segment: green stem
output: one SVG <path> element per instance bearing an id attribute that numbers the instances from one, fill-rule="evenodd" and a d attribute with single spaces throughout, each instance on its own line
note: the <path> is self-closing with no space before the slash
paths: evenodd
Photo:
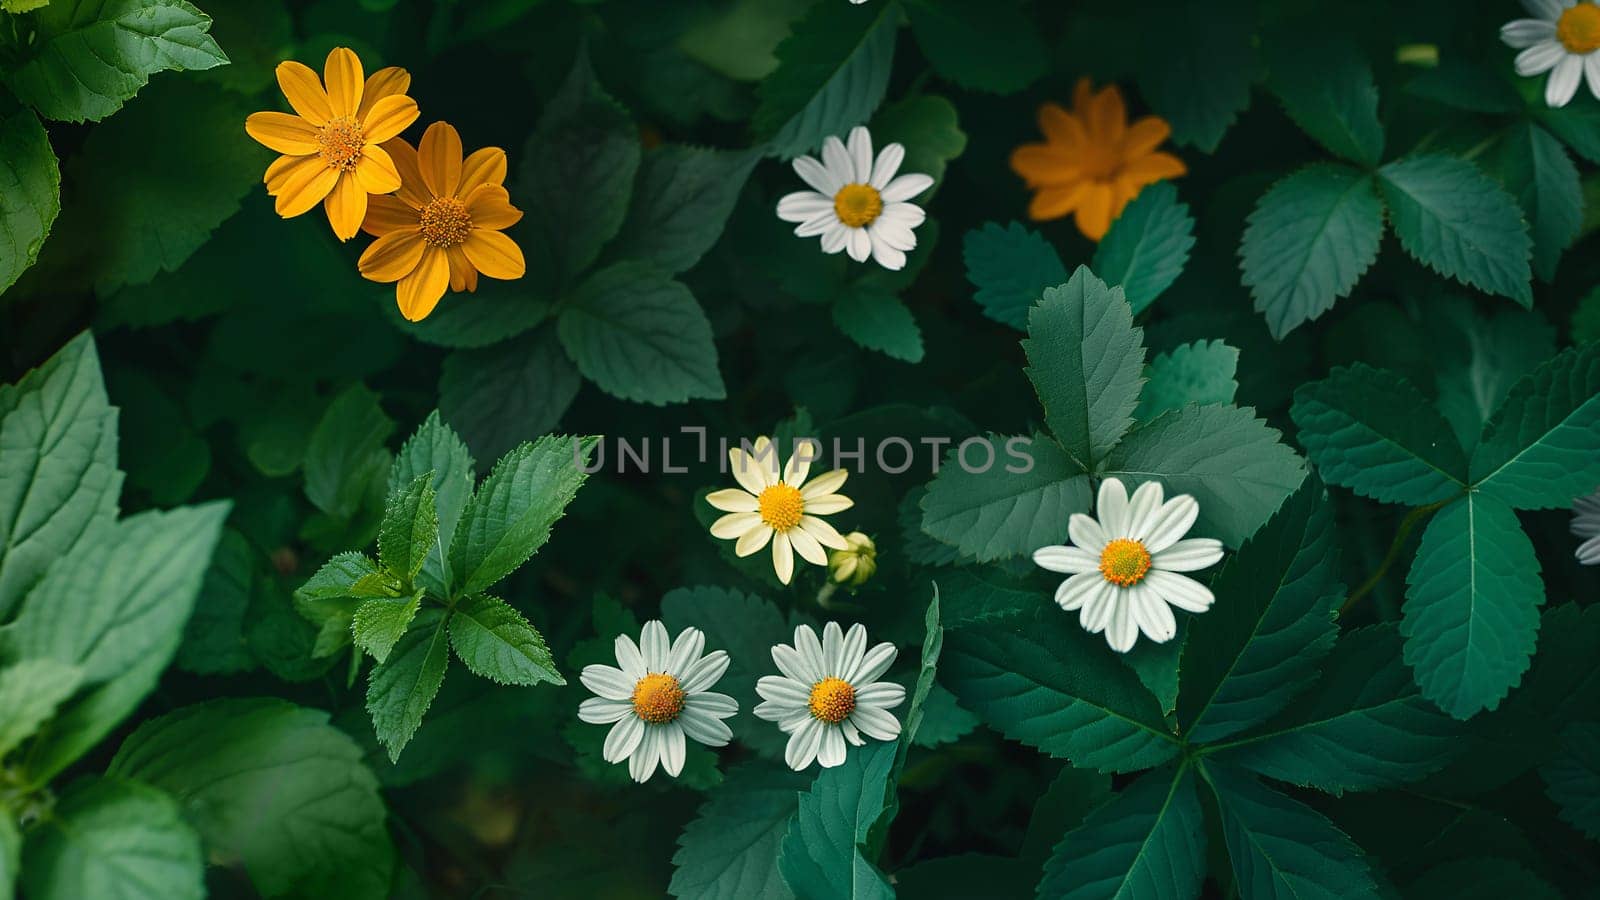
<path id="1" fill-rule="evenodd" d="M 1414 509 L 1402 520 L 1388 550 L 1376 570 L 1354 591 L 1350 594 L 1340 608 L 1338 615 L 1342 616 L 1352 608 L 1359 600 L 1372 591 L 1383 578 L 1394 563 L 1411 532 L 1419 522 L 1456 498 L 1450 499 Z"/>

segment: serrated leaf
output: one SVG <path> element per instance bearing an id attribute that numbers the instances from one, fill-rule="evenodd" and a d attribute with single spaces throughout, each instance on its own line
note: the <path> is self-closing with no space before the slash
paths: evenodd
<path id="1" fill-rule="evenodd" d="M 1405 251 L 1435 272 L 1486 292 L 1509 297 L 1527 308 L 1532 303 L 1529 235 L 1516 204 L 1508 194 L 1470 162 L 1438 153 L 1398 159 L 1378 169 L 1378 180 L 1396 233 Z"/>
<path id="2" fill-rule="evenodd" d="M 295 592 L 297 597 L 310 601 L 344 598 L 355 596 L 355 586 L 364 579 L 381 574 L 376 563 L 360 552 L 350 551 L 335 556 L 317 570 L 310 579 Z"/>
<path id="3" fill-rule="evenodd" d="M 1305 19 L 1273 32 L 1262 44 L 1269 73 L 1267 84 L 1299 127 L 1334 154 L 1363 167 L 1377 166 L 1383 154 L 1384 132 L 1378 117 L 1378 94 L 1371 67 L 1356 44 L 1320 33 Z"/>
<path id="4" fill-rule="evenodd" d="M 1519 509 L 1565 508 L 1575 498 L 1591 491 L 1600 480 L 1600 344 L 1593 343 L 1564 351 L 1515 383 L 1486 427 L 1482 439 L 1471 458 L 1470 470 L 1475 489 Z"/>
<path id="5" fill-rule="evenodd" d="M 1053 607 L 1047 594 L 1039 594 L 1037 612 L 999 622 L 977 624 L 953 630 L 946 636 L 940 679 L 966 708 L 1003 734 L 1053 756 L 1069 759 L 1076 766 L 1108 772 L 1128 772 L 1159 765 L 1178 754 L 1179 746 L 1166 727 L 1160 706 L 1131 670 L 1105 649 L 1102 637 L 1085 633 L 1072 617 Z"/>
<path id="6" fill-rule="evenodd" d="M 996 450 L 996 462 L 985 471 L 969 471 L 960 463 L 958 450 L 948 454 L 922 502 L 922 529 L 932 537 L 955 546 L 962 553 L 985 562 L 1031 553 L 1036 548 L 1063 541 L 1069 515 L 1089 509 L 1088 477 L 1053 440 L 1035 435 L 1025 450 L 1032 465 L 999 453 L 1002 444 L 1010 448 L 1014 439 L 989 434 L 986 439 Z"/>
<path id="7" fill-rule="evenodd" d="M 943 180 L 947 164 L 962 155 L 967 145 L 967 135 L 960 129 L 957 110 L 952 102 L 944 97 L 931 94 L 919 94 L 885 106 L 873 117 L 870 129 L 875 143 L 880 147 L 899 142 L 906 150 L 899 171 L 903 173 L 923 173 L 933 178 L 936 188 Z"/>
<path id="8" fill-rule="evenodd" d="M 5 82 L 17 96 L 48 118 L 70 122 L 98 121 L 115 112 L 147 83 L 150 75 L 169 70 L 203 70 L 226 64 L 229 60 L 208 33 L 212 20 L 190 3 L 176 0 L 56 0 L 35 14 L 36 37 L 28 44 L 25 59 L 5 76 Z"/>
<path id="9" fill-rule="evenodd" d="M 376 598 L 365 600 L 356 609 L 350 626 L 355 645 L 369 654 L 380 664 L 384 663 L 413 620 L 420 608 L 423 594 L 418 593 L 406 598 Z"/>
<path id="10" fill-rule="evenodd" d="M 0 294 L 7 290 L 35 260 L 60 210 L 60 177 L 59 166 L 44 128 L 32 111 L 24 108 L 0 116 Z"/>
<path id="11" fill-rule="evenodd" d="M 1545 601 L 1539 562 L 1511 507 L 1483 492 L 1473 492 L 1437 512 L 1428 524 L 1408 575 L 1401 631 L 1405 638 L 1405 657 L 1424 696 L 1458 719 L 1465 719 L 1484 709 L 1494 709 L 1528 669 L 1539 625 L 1538 607 Z"/>
<path id="12" fill-rule="evenodd" d="M 758 103 L 751 122 L 757 136 L 768 141 L 770 153 L 787 159 L 815 150 L 828 135 L 842 136 L 852 126 L 866 121 L 882 100 L 890 76 L 899 11 L 891 5 L 816 4 L 792 27 L 790 35 L 775 50 L 780 66 L 758 86 Z"/>
<path id="13" fill-rule="evenodd" d="M 1546 786 L 1546 793 L 1559 808 L 1562 819 L 1592 839 L 1600 840 L 1600 722 L 1573 722 L 1564 729 L 1559 752 L 1538 771 Z"/>
<path id="14" fill-rule="evenodd" d="M 1498 143 L 1491 170 L 1518 202 L 1530 227 L 1533 244 L 1533 267 L 1540 280 L 1553 281 L 1562 253 L 1578 238 L 1584 218 L 1584 199 L 1578 171 L 1559 142 L 1544 129 L 1532 122 L 1521 122 L 1508 129 Z"/>
<path id="15" fill-rule="evenodd" d="M 379 900 L 387 895 L 396 856 L 385 824 L 386 811 L 376 779 L 363 762 L 362 747 L 328 721 L 328 713 L 272 698 L 248 699 L 230 698 L 189 706 L 142 724 L 123 744 L 111 764 L 110 773 L 160 787 L 176 798 L 205 840 L 213 859 L 242 863 L 261 896 L 308 896 Z"/>
<path id="16" fill-rule="evenodd" d="M 1142 63 L 1135 69 L 1141 94 L 1171 125 L 1174 142 L 1214 153 L 1234 119 L 1249 105 L 1251 88 L 1259 69 L 1254 43 L 1255 5 L 1241 0 L 1166 0 L 1151 14 L 1140 17 L 1139 53 Z"/>
<path id="17" fill-rule="evenodd" d="M 924 351 L 921 332 L 910 310 L 898 297 L 874 290 L 847 290 L 832 306 L 832 319 L 843 333 L 864 348 L 881 352 L 893 358 L 912 363 L 922 361 Z"/>
<path id="18" fill-rule="evenodd" d="M 304 483 L 306 495 L 316 507 L 331 516 L 348 519 L 358 512 L 374 478 L 387 478 L 389 457 L 383 446 L 394 429 L 394 423 L 380 407 L 379 395 L 357 382 L 339 394 L 328 407 L 311 436 L 304 459 Z"/>
<path id="19" fill-rule="evenodd" d="M 200 900 L 205 897 L 204 876 L 205 863 L 199 839 L 172 798 L 158 789 L 128 780 L 96 777 L 75 782 L 57 801 L 49 816 L 28 832 L 23 850 L 21 888 L 29 900 Z"/>
<path id="20" fill-rule="evenodd" d="M 450 544 L 462 510 L 472 494 L 475 482 L 474 460 L 467 447 L 442 419 L 439 411 L 435 410 L 403 445 L 392 466 L 389 475 L 389 491 L 429 472 L 438 526 L 435 544 L 429 551 L 420 574 L 421 583 L 438 596 L 446 596 L 448 578 L 444 568 L 445 550 Z"/>
<path id="21" fill-rule="evenodd" d="M 1001 620 L 1039 610 L 1041 598 L 1037 590 L 1014 578 L 1009 578 L 996 567 L 960 567 L 938 577 L 942 599 L 942 614 L 949 628 L 958 628 L 971 624 Z"/>
<path id="22" fill-rule="evenodd" d="M 670 274 L 688 270 L 715 244 L 759 155 L 748 151 L 724 151 L 673 144 L 654 149 L 643 156 L 629 211 L 619 234 L 612 245 L 609 258 L 649 263 Z"/>
<path id="23" fill-rule="evenodd" d="M 1179 201 L 1176 187 L 1166 181 L 1145 186 L 1117 217 L 1097 246 L 1091 268 L 1110 285 L 1121 287 L 1135 315 L 1149 307 L 1182 273 L 1195 242 L 1193 233 L 1195 223 L 1187 205 Z"/>
<path id="24" fill-rule="evenodd" d="M 1217 538 L 1234 547 L 1254 532 L 1302 482 L 1305 468 L 1297 455 L 1279 440 L 1279 436 L 1247 407 L 1191 405 L 1162 415 L 1129 433 L 1107 458 L 1102 475 L 1119 477 L 1131 486 L 1154 478 L 1164 484 L 1168 496 L 1187 493 L 1195 497 L 1201 507 L 1194 531 Z"/>
<path id="25" fill-rule="evenodd" d="M 883 811 L 886 790 L 890 783 L 899 744 L 871 741 L 864 747 L 852 748 L 844 765 L 823 769 L 807 791 L 799 795 L 799 806 L 781 843 L 778 869 L 798 900 L 892 900 L 894 891 L 881 871 L 860 852 L 869 829 Z"/>
<path id="26" fill-rule="evenodd" d="M 546 542 L 552 527 L 588 476 L 579 463 L 586 465 L 597 439 L 551 435 L 521 446 L 500 460 L 466 506 L 450 548 L 450 568 L 459 581 L 458 596 L 483 592 L 518 568 Z"/>
<path id="27" fill-rule="evenodd" d="M 1480 315 L 1469 301 L 1459 300 L 1424 311 L 1425 318 L 1431 325 L 1442 325 L 1434 377 L 1438 397 L 1436 406 L 1450 423 L 1462 447 L 1470 453 L 1475 450 L 1487 422 L 1503 402 L 1512 385 L 1556 353 L 1555 331 L 1537 312 L 1503 309 L 1489 316 Z M 1452 330 L 1460 336 L 1452 341 Z"/>
<path id="28" fill-rule="evenodd" d="M 977 5 L 957 0 L 909 0 L 906 11 L 921 50 L 940 76 L 965 88 L 1005 95 L 1021 90 L 1045 74 L 1048 67 L 1046 48 L 1036 25 L 1028 17 L 1017 0 Z"/>
<path id="29" fill-rule="evenodd" d="M 788 900 L 794 896 L 778 871 L 779 847 L 798 808 L 798 793 L 807 787 L 804 776 L 770 764 L 752 761 L 729 770 L 722 783 L 708 792 L 708 798 L 678 838 L 679 848 L 673 857 L 674 871 L 667 891 L 671 896 L 696 900 Z"/>
<path id="30" fill-rule="evenodd" d="M 0 709 L 5 710 L 5 718 L 0 721 L 0 759 L 4 757 L 30 737 L 53 715 L 60 704 L 73 694 L 82 680 L 82 669 L 47 658 L 25 659 L 0 667 Z"/>
<path id="31" fill-rule="evenodd" d="M 968 232 L 964 240 L 963 251 L 968 281 L 976 288 L 975 299 L 988 318 L 1021 330 L 1027 330 L 1030 307 L 1039 301 L 1046 289 L 1067 282 L 1068 276 L 1058 252 L 1040 235 L 1015 222 L 1004 227 L 992 222 Z"/>
<path id="32" fill-rule="evenodd" d="M 1040 303 L 1029 311 L 1028 337 L 1022 342 L 1029 364 L 1025 371 L 1041 401 L 1048 427 L 1070 456 L 1084 471 L 1092 471 L 1126 432 L 1139 397 L 1145 354 L 1141 330 L 1132 324 L 1132 312 L 1120 288 L 1110 288 L 1085 267 L 1079 266 L 1065 285 L 1046 289 Z"/>
<path id="33" fill-rule="evenodd" d="M 1300 442 L 1324 479 L 1379 501 L 1419 506 L 1440 502 L 1465 492 L 1466 459 L 1449 425 L 1419 390 L 1394 373 L 1359 364 L 1334 369 L 1326 379 L 1300 386 L 1290 413 L 1298 426 Z"/>
<path id="34" fill-rule="evenodd" d="M 1278 711 L 1317 676 L 1319 661 L 1332 649 L 1337 630 L 1334 616 L 1345 591 L 1339 579 L 1338 547 L 1325 489 L 1317 478 L 1307 477 L 1297 492 L 1223 565 L 1210 586 L 1218 601 L 1206 613 L 1191 618 L 1182 657 L 1177 713 L 1192 741 L 1211 742 L 1260 723 Z"/>
<path id="35" fill-rule="evenodd" d="M 406 633 L 384 663 L 374 668 L 369 675 L 366 703 L 379 743 L 386 749 L 390 761 L 395 762 L 420 725 L 445 676 L 449 658 L 447 631 L 449 616 L 431 610 L 416 619 L 415 626 Z"/>
<path id="36" fill-rule="evenodd" d="M 432 471 L 417 475 L 411 482 L 391 489 L 378 535 L 380 563 L 387 573 L 400 581 L 403 586 L 409 586 L 420 571 L 430 551 L 439 543 L 440 538 Z"/>
<path id="37" fill-rule="evenodd" d="M 1065 900 L 1186 900 L 1198 897 L 1207 864 L 1204 817 L 1191 768 L 1182 764 L 1175 770 L 1166 767 L 1146 774 L 1114 796 L 1061 839 L 1046 862 L 1037 897 Z"/>
<path id="38" fill-rule="evenodd" d="M 553 328 L 543 328 L 482 349 L 457 350 L 445 358 L 439 384 L 439 410 L 450 426 L 458 430 L 478 457 L 495 460 L 522 442 L 532 440 L 555 429 L 577 395 L 582 382 L 578 370 L 563 349 Z"/>
<path id="39" fill-rule="evenodd" d="M 1169 352 L 1158 355 L 1146 369 L 1146 380 L 1134 416 L 1137 421 L 1146 422 L 1166 412 L 1179 409 L 1189 404 L 1232 404 L 1239 385 L 1235 377 L 1240 351 L 1219 340 L 1194 342 L 1180 345 Z"/>
<path id="40" fill-rule="evenodd" d="M 460 601 L 450 622 L 450 643 L 456 654 L 473 673 L 501 684 L 532 685 L 544 682 L 560 685 L 565 683 L 542 636 L 519 612 L 503 601 L 487 595 L 478 595 Z"/>
<path id="41" fill-rule="evenodd" d="M 1347 296 L 1377 257 L 1384 228 L 1383 208 L 1369 175 L 1343 166 L 1318 164 L 1304 168 L 1275 184 L 1260 200 L 1251 214 L 1239 249 L 1244 284 L 1251 289 L 1256 311 L 1263 314 L 1274 337 L 1279 339 L 1303 323 L 1323 315 L 1340 297 Z"/>

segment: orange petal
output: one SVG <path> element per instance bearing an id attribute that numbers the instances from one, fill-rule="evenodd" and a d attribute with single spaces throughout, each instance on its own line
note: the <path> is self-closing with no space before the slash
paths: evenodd
<path id="1" fill-rule="evenodd" d="M 372 281 L 388 283 L 398 281 L 413 272 L 421 261 L 426 246 L 416 226 L 384 234 L 369 245 L 360 258 L 358 268 L 362 276 Z"/>
<path id="2" fill-rule="evenodd" d="M 396 195 L 408 204 L 419 209 L 424 206 L 434 198 L 428 194 L 421 174 L 419 156 L 415 148 L 403 139 L 395 138 L 383 143 L 383 148 L 391 157 L 401 178 L 402 185 Z"/>
<path id="3" fill-rule="evenodd" d="M 1040 106 L 1037 115 L 1038 125 L 1049 143 L 1061 145 L 1064 150 L 1070 152 L 1082 146 L 1088 139 L 1083 123 L 1078 118 L 1055 103 L 1045 103 Z"/>
<path id="4" fill-rule="evenodd" d="M 1156 152 L 1132 160 L 1124 165 L 1118 174 L 1119 178 L 1135 182 L 1140 186 L 1162 180 L 1181 176 L 1187 173 L 1186 165 L 1174 155 L 1163 152 Z"/>
<path id="5" fill-rule="evenodd" d="M 317 166 L 307 165 L 296 168 L 293 174 L 281 183 L 277 191 L 275 209 L 282 218 L 291 218 L 307 212 L 327 197 L 339 180 L 340 171 L 323 165 Z"/>
<path id="6" fill-rule="evenodd" d="M 318 153 L 318 129 L 308 121 L 297 116 L 279 112 L 266 111 L 253 113 L 247 117 L 245 127 L 247 134 L 258 142 L 277 152 L 294 156 L 303 156 Z"/>
<path id="7" fill-rule="evenodd" d="M 1109 228 L 1112 216 L 1113 195 L 1112 188 L 1108 185 L 1096 183 L 1087 188 L 1075 210 L 1075 223 L 1082 234 L 1094 241 L 1099 241 Z"/>
<path id="8" fill-rule="evenodd" d="M 464 161 L 457 196 L 465 198 L 481 185 L 503 185 L 507 172 L 508 165 L 505 151 L 496 147 L 484 147 L 470 154 Z"/>
<path id="9" fill-rule="evenodd" d="M 292 60 L 280 63 L 276 68 L 277 81 L 288 102 L 298 115 L 315 125 L 324 125 L 333 115 L 329 99 L 314 71 L 300 63 Z"/>
<path id="10" fill-rule="evenodd" d="M 367 193 L 383 195 L 397 191 L 401 185 L 401 178 L 393 160 L 383 148 L 370 144 L 363 149 L 363 154 L 355 168 L 355 174 L 362 187 Z"/>
<path id="11" fill-rule="evenodd" d="M 1079 115 L 1087 114 L 1093 95 L 1092 85 L 1090 79 L 1086 77 L 1080 77 L 1074 85 L 1073 100 L 1073 112 Z"/>
<path id="12" fill-rule="evenodd" d="M 366 79 L 356 117 L 360 121 L 365 122 L 373 106 L 380 100 L 388 96 L 405 94 L 409 89 L 411 78 L 408 71 L 399 67 L 385 67 L 372 74 Z"/>
<path id="13" fill-rule="evenodd" d="M 361 121 L 361 126 L 366 139 L 373 143 L 381 143 L 397 136 L 414 122 L 420 114 L 417 104 L 412 98 L 402 95 L 391 95 L 376 102 L 370 111 Z"/>
<path id="14" fill-rule="evenodd" d="M 1093 182 L 1080 181 L 1071 185 L 1047 187 L 1040 190 L 1035 194 L 1029 206 L 1028 213 L 1030 218 L 1036 221 L 1046 221 L 1060 218 L 1072 212 L 1080 203 L 1087 192 L 1093 187 Z"/>
<path id="15" fill-rule="evenodd" d="M 450 283 L 448 256 L 442 249 L 427 246 L 418 265 L 411 273 L 400 280 L 397 286 L 397 302 L 402 315 L 410 321 L 420 321 L 431 314 Z"/>
<path id="16" fill-rule="evenodd" d="M 1068 154 L 1053 145 L 1035 143 L 1018 146 L 1010 157 L 1011 168 L 1031 186 L 1044 185 L 1061 185 L 1076 180 L 1080 175 L 1080 171 Z"/>
<path id="17" fill-rule="evenodd" d="M 450 279 L 450 290 L 457 292 L 468 290 L 468 278 L 472 278 L 475 286 L 476 271 L 460 246 L 447 248 L 446 252 L 449 263 Z"/>
<path id="18" fill-rule="evenodd" d="M 509 227 L 519 221 L 523 217 L 523 213 L 511 205 L 508 193 L 504 187 L 494 184 L 484 184 L 473 190 L 464 201 L 466 209 L 474 227 L 495 230 L 499 230 Z"/>
<path id="19" fill-rule="evenodd" d="M 317 155 L 309 156 L 281 156 L 267 167 L 263 180 L 267 187 L 269 195 L 275 196 L 279 194 L 283 186 L 304 170 L 320 171 L 326 167 L 326 163 Z"/>
<path id="20" fill-rule="evenodd" d="M 342 173 L 333 189 L 327 196 L 324 203 L 327 216 L 336 236 L 342 241 L 347 240 L 358 233 L 367 209 L 367 191 L 363 189 L 357 177 L 352 173 Z"/>
<path id="21" fill-rule="evenodd" d="M 1090 105 L 1090 110 L 1086 118 L 1087 129 L 1092 140 L 1098 145 L 1106 147 L 1115 147 L 1122 142 L 1127 125 L 1126 107 L 1120 91 L 1114 84 L 1105 88 L 1096 95 Z"/>
<path id="22" fill-rule="evenodd" d="M 1145 116 L 1132 123 L 1128 128 L 1123 139 L 1122 154 L 1125 159 L 1129 159 L 1144 155 L 1153 151 L 1170 136 L 1171 130 L 1170 126 L 1165 120 L 1155 116 Z"/>
<path id="23" fill-rule="evenodd" d="M 519 278 L 525 273 L 525 261 L 521 250 L 513 240 L 501 232 L 478 228 L 474 228 L 461 246 L 467 257 L 478 271 L 490 277 L 503 280 Z"/>
<path id="24" fill-rule="evenodd" d="M 434 122 L 425 132 L 419 147 L 419 160 L 424 182 L 434 197 L 453 197 L 460 182 L 462 166 L 462 145 L 459 134 L 454 127 L 444 122 Z"/>
<path id="25" fill-rule="evenodd" d="M 348 48 L 335 47 L 329 54 L 325 62 L 324 77 L 332 110 L 335 115 L 355 117 L 361 102 L 364 84 L 364 73 L 359 57 Z"/>
<path id="26" fill-rule="evenodd" d="M 362 230 L 377 238 L 397 230 L 418 228 L 420 220 L 418 211 L 396 197 L 385 195 L 369 196 L 367 214 L 362 225 Z"/>

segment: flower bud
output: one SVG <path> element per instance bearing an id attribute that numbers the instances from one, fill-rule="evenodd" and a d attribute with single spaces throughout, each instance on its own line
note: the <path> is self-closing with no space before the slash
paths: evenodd
<path id="1" fill-rule="evenodd" d="M 876 547 L 871 538 L 860 532 L 852 532 L 844 536 L 849 547 L 830 551 L 828 562 L 832 582 L 851 587 L 859 587 L 872 577 L 876 569 Z"/>

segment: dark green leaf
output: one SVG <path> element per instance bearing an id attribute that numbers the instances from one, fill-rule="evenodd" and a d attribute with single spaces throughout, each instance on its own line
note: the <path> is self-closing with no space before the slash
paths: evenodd
<path id="1" fill-rule="evenodd" d="M 348 519 L 358 512 L 375 479 L 381 484 L 388 474 L 389 456 L 383 446 L 395 428 L 394 423 L 382 409 L 376 393 L 357 382 L 336 397 L 322 416 L 308 443 L 304 463 L 305 495 L 322 511 L 334 517 Z"/>
<path id="2" fill-rule="evenodd" d="M 1532 122 L 1522 122 L 1509 129 L 1498 144 L 1496 158 L 1491 170 L 1516 199 L 1530 225 L 1533 244 L 1533 269 L 1540 279 L 1548 282 L 1554 279 L 1561 255 L 1578 237 L 1584 217 L 1584 202 L 1578 171 L 1559 142 L 1545 130 Z"/>
<path id="3" fill-rule="evenodd" d="M 1166 0 L 1140 16 L 1139 53 L 1142 62 L 1136 69 L 1140 92 L 1158 114 L 1171 123 L 1174 141 L 1214 153 L 1234 119 L 1249 105 L 1251 86 L 1259 71 L 1254 44 L 1255 4 L 1240 0 L 1203 1 L 1199 0 Z"/>
<path id="4" fill-rule="evenodd" d="M 807 787 L 803 775 L 754 760 L 730 770 L 721 784 L 711 790 L 695 819 L 685 827 L 678 840 L 679 848 L 673 857 L 674 871 L 667 891 L 675 897 L 699 900 L 788 900 L 794 896 L 778 871 L 779 847 L 797 810 L 799 792 Z"/>
<path id="5" fill-rule="evenodd" d="M 206 896 L 203 873 L 205 864 L 198 836 L 184 820 L 178 806 L 166 793 L 137 782 L 113 778 L 94 778 L 76 782 L 59 798 L 49 816 L 27 833 L 23 853 L 21 886 L 25 897 L 35 900 L 198 900 Z"/>
<path id="6" fill-rule="evenodd" d="M 886 790 L 891 786 L 898 744 L 869 741 L 865 747 L 852 748 L 844 765 L 821 770 L 809 790 L 799 795 L 799 806 L 782 841 L 777 867 L 798 900 L 890 900 L 895 894 L 881 871 L 862 854 L 861 847 L 871 826 L 885 809 Z"/>
<path id="7" fill-rule="evenodd" d="M 1565 507 L 1575 498 L 1591 491 L 1600 480 L 1600 344 L 1593 343 L 1564 351 L 1513 385 L 1501 406 L 1489 422 L 1471 460 L 1470 471 L 1475 488 L 1514 507 L 1529 509 Z"/>
<path id="8" fill-rule="evenodd" d="M 1135 315 L 1150 306 L 1181 274 L 1194 244 L 1194 220 L 1187 205 L 1179 201 L 1176 188 L 1171 183 L 1161 182 L 1144 187 L 1114 221 L 1110 229 L 1097 246 L 1091 267 L 1107 284 L 1121 287 Z"/>
<path id="9" fill-rule="evenodd" d="M 1027 554 L 1042 546 L 1063 541 L 1070 513 L 1087 511 L 1089 504 L 1088 476 L 1051 439 L 1041 436 L 1025 439 L 989 435 L 985 438 L 997 457 L 984 471 L 977 471 L 987 457 L 973 453 L 972 472 L 960 463 L 959 449 L 948 454 L 922 502 L 922 529 L 933 537 L 957 547 L 961 552 L 985 562 Z M 1022 462 L 1007 450 L 1026 455 Z"/>
<path id="10" fill-rule="evenodd" d="M 1187 900 L 1198 897 L 1206 866 L 1205 820 L 1192 772 L 1186 764 L 1176 769 L 1164 768 L 1144 775 L 1088 816 L 1082 825 L 1067 833 L 1053 851 L 1038 887 L 1038 897 L 1065 900 Z"/>
<path id="11" fill-rule="evenodd" d="M 759 156 L 748 151 L 721 151 L 681 145 L 665 145 L 644 155 L 626 221 L 612 246 L 611 259 L 647 262 L 670 274 L 688 270 L 710 249 L 722 232 L 742 188 Z"/>
<path id="12" fill-rule="evenodd" d="M 1269 35 L 1262 45 L 1269 71 L 1268 84 L 1295 123 L 1334 154 L 1363 167 L 1376 166 L 1383 155 L 1384 131 L 1378 117 L 1378 94 L 1371 67 L 1355 43 L 1331 38 L 1316 29 L 1313 21 L 1302 19 Z"/>
<path id="13" fill-rule="evenodd" d="M 395 762 L 420 725 L 445 676 L 449 657 L 447 634 L 448 616 L 430 612 L 418 618 L 384 663 L 370 672 L 366 703 L 378 740 L 387 751 L 390 761 Z"/>
<path id="14" fill-rule="evenodd" d="M 788 159 L 814 150 L 830 135 L 842 136 L 852 126 L 866 121 L 883 98 L 889 78 L 898 23 L 898 7 L 885 3 L 867 5 L 818 3 L 793 27 L 789 37 L 777 48 L 778 69 L 760 83 L 752 125 L 758 137 L 769 141 L 769 152 Z"/>
<path id="15" fill-rule="evenodd" d="M 1024 88 L 1045 74 L 1048 64 L 1046 49 L 1038 28 L 1016 0 L 977 5 L 957 0 L 908 0 L 907 11 L 913 31 L 924 54 L 939 75 L 963 87 L 1000 94 L 1011 94 Z"/>
<path id="16" fill-rule="evenodd" d="M 900 299 L 892 295 L 866 290 L 849 290 L 832 305 L 833 321 L 845 334 L 862 347 L 879 351 L 893 358 L 912 363 L 920 362 L 923 357 L 923 342 L 921 332 L 911 312 Z"/>
<path id="17" fill-rule="evenodd" d="M 445 358 L 439 385 L 440 412 L 448 423 L 462 434 L 477 456 L 495 460 L 522 442 L 533 440 L 555 428 L 570 406 L 582 383 L 578 372 L 564 352 L 554 330 L 547 327 L 482 349 L 458 350 Z"/>
<path id="18" fill-rule="evenodd" d="M 1166 412 L 1179 409 L 1190 404 L 1233 404 L 1238 386 L 1235 377 L 1240 351 L 1218 340 L 1209 342 L 1201 341 L 1180 345 L 1169 352 L 1158 355 L 1146 369 L 1146 379 L 1135 414 L 1136 421 L 1147 422 Z"/>
<path id="19" fill-rule="evenodd" d="M 903 173 L 924 173 L 935 179 L 935 187 L 943 181 L 947 164 L 962 155 L 967 145 L 967 136 L 960 128 L 954 103 L 944 97 L 930 94 L 919 94 L 881 108 L 872 120 L 871 131 L 874 141 L 880 148 L 892 142 L 901 144 L 906 150 L 899 171 Z"/>
<path id="20" fill-rule="evenodd" d="M 60 176 L 59 167 L 45 131 L 35 115 L 27 108 L 0 115 L 0 292 L 5 292 L 37 258 L 41 247 L 60 209 Z"/>
<path id="21" fill-rule="evenodd" d="M 968 280 L 976 287 L 975 299 L 989 318 L 1020 330 L 1027 330 L 1030 307 L 1039 301 L 1046 289 L 1066 282 L 1069 277 L 1057 251 L 1039 234 L 1014 222 L 1003 228 L 994 222 L 968 232 L 964 242 L 964 256 Z"/>
<path id="22" fill-rule="evenodd" d="M 1546 792 L 1559 807 L 1561 818 L 1593 839 L 1600 840 L 1600 722 L 1573 722 L 1563 730 L 1560 751 L 1539 770 L 1546 787 Z"/>

